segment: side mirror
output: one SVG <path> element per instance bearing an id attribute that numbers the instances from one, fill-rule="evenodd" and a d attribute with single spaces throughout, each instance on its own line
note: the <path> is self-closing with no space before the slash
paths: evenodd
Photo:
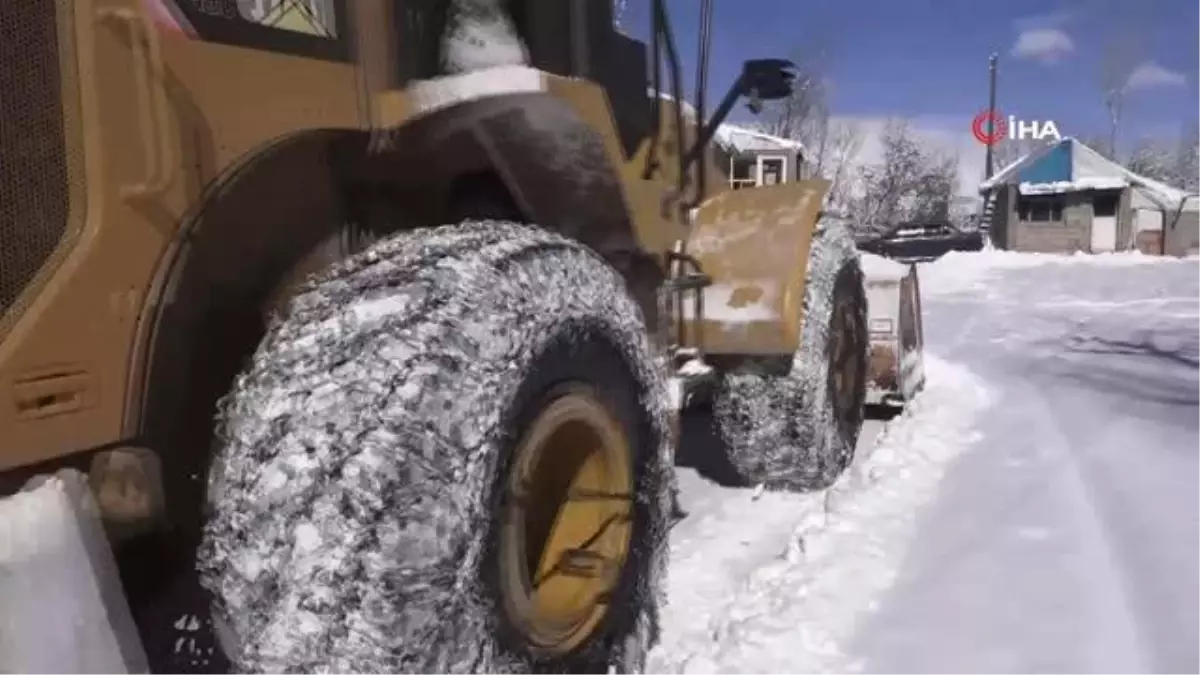
<path id="1" fill-rule="evenodd" d="M 784 59 L 755 59 L 745 61 L 739 82 L 746 96 L 750 99 L 747 105 L 753 113 L 758 114 L 762 109 L 762 101 L 786 98 L 792 94 L 796 76 L 794 63 Z"/>
<path id="2" fill-rule="evenodd" d="M 782 59 L 757 59 L 744 61 L 742 73 L 731 87 L 711 117 L 701 121 L 698 137 L 692 146 L 681 158 L 681 171 L 686 173 L 692 165 L 698 162 L 715 134 L 717 128 L 730 114 L 740 97 L 745 96 L 749 98 L 748 107 L 756 114 L 761 113 L 763 101 L 782 99 L 792 95 L 795 77 L 795 63 Z M 690 205 L 695 206 L 699 202 L 695 202 Z"/>

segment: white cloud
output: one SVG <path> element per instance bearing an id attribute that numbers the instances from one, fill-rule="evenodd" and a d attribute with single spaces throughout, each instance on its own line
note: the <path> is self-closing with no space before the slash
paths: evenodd
<path id="1" fill-rule="evenodd" d="M 1186 84 L 1186 76 L 1181 73 L 1167 69 L 1153 61 L 1146 61 L 1133 70 L 1128 78 L 1126 86 L 1130 89 L 1144 89 L 1158 87 L 1165 87 L 1182 86 Z"/>
<path id="2" fill-rule="evenodd" d="M 1011 50 L 1012 55 L 1018 58 L 1036 60 L 1045 63 L 1055 63 L 1074 51 L 1075 47 L 1073 40 L 1066 32 L 1058 28 L 1048 27 L 1026 28 L 1020 32 L 1014 45 Z"/>
<path id="3" fill-rule="evenodd" d="M 958 180 L 957 193 L 962 196 L 977 196 L 978 183 L 982 181 L 986 148 L 971 133 L 971 117 L 967 115 L 960 116 L 940 115 L 924 115 L 904 119 L 908 124 L 910 133 L 923 144 L 925 149 L 958 157 Z M 833 121 L 849 123 L 862 131 L 862 144 L 853 164 L 861 166 L 877 165 L 882 162 L 884 150 L 883 137 L 888 121 L 886 117 L 835 116 Z"/>

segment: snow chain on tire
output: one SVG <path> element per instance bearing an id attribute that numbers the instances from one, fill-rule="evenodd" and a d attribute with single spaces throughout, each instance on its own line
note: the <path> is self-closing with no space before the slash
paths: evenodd
<path id="1" fill-rule="evenodd" d="M 242 672 L 528 672 L 532 669 L 639 671 L 656 636 L 668 524 L 671 462 L 663 372 L 654 363 L 645 325 L 620 276 L 585 247 L 544 230 L 499 222 L 474 222 L 406 233 L 384 240 L 307 283 L 291 302 L 287 316 L 274 324 L 222 407 L 221 430 L 224 439 L 199 563 L 205 585 L 218 600 L 214 611 L 236 638 L 232 662 Z M 579 649 L 554 661 L 539 660 L 507 631 L 494 579 L 498 495 L 517 430 L 510 427 L 521 407 L 560 377 L 587 378 L 609 396 L 626 421 L 635 489 L 630 549 L 601 625 Z"/>
<path id="2" fill-rule="evenodd" d="M 860 263 L 853 239 L 843 225 L 821 222 L 814 234 L 807 273 L 800 345 L 787 375 L 731 374 L 724 377 L 713 401 L 714 422 L 727 450 L 729 465 L 749 485 L 762 484 L 769 488 L 802 491 L 822 489 L 832 484 L 851 462 L 864 416 L 865 380 L 869 346 L 867 303 Z M 837 405 L 830 376 L 832 335 L 831 320 L 836 303 L 848 303 L 853 315 L 839 339 L 851 340 L 858 374 L 848 405 Z"/>

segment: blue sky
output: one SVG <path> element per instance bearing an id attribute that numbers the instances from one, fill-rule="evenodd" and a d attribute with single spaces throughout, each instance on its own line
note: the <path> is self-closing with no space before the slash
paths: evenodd
<path id="1" fill-rule="evenodd" d="M 1200 17 L 1197 0 L 1019 0 L 999 3 L 965 0 L 714 0 L 714 31 L 709 86 L 713 100 L 723 94 L 745 58 L 790 55 L 800 49 L 819 56 L 835 87 L 834 114 L 858 118 L 909 117 L 968 137 L 971 118 L 987 105 L 987 55 L 999 53 L 998 109 L 1024 119 L 1054 120 L 1064 135 L 1086 135 L 1106 132 L 1106 115 L 1098 84 L 1104 46 L 1115 38 L 1128 47 L 1140 67 L 1131 83 L 1122 134 L 1126 144 L 1137 136 L 1175 135 L 1185 122 L 1197 120 L 1197 70 Z M 699 0 L 668 0 L 674 31 L 690 84 L 694 67 Z M 648 0 L 628 0 L 621 24 L 627 32 L 642 38 L 648 31 Z"/>

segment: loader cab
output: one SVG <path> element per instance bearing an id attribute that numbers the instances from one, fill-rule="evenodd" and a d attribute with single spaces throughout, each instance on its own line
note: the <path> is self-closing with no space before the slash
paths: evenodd
<path id="1" fill-rule="evenodd" d="M 528 53 L 530 66 L 557 75 L 590 79 L 604 89 L 608 97 L 626 155 L 631 157 L 652 132 L 652 107 L 645 95 L 648 83 L 649 62 L 647 44 L 615 30 L 612 2 L 608 0 L 507 0 L 509 15 Z M 440 43 L 449 4 L 448 0 L 407 0 L 398 4 L 393 16 L 398 66 L 396 86 L 402 87 L 415 80 L 432 78 L 441 74 Z"/>
<path id="2" fill-rule="evenodd" d="M 501 0 L 522 42 L 532 67 L 555 75 L 587 79 L 599 85 L 606 94 L 626 158 L 632 158 L 646 141 L 652 141 L 644 178 L 650 178 L 659 167 L 678 178 L 677 192 L 693 207 L 705 197 L 707 181 L 705 165 L 711 163 L 707 145 L 718 125 L 742 97 L 749 97 L 751 109 L 757 111 L 761 101 L 780 98 L 791 93 L 790 62 L 772 59 L 746 61 L 742 73 L 710 116 L 706 113 L 708 52 L 711 41 L 712 0 L 701 2 L 695 93 L 690 96 L 684 90 L 681 58 L 676 48 L 665 0 L 648 0 L 651 22 L 648 41 L 640 41 L 615 29 L 612 0 Z M 405 0 L 392 7 L 395 76 L 388 86 L 399 89 L 412 82 L 441 76 L 440 43 L 447 20 L 448 0 Z M 690 99 L 695 107 L 693 113 L 665 123 L 662 101 Z M 669 127 L 678 127 L 686 143 L 668 154 L 658 155 L 658 141 L 674 134 Z M 764 170 L 768 180 L 777 173 L 782 182 L 795 171 L 767 160 Z"/>

